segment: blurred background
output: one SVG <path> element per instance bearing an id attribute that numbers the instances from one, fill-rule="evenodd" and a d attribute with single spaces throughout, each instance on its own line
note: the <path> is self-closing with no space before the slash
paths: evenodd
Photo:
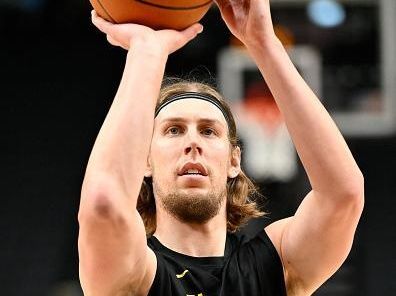
<path id="1" fill-rule="evenodd" d="M 93 143 L 113 99 L 123 70 L 125 51 L 110 46 L 90 22 L 90 5 L 88 0 L 0 0 L 0 97 L 2 118 L 0 143 L 3 151 L 1 164 L 0 249 L 0 295 L 14 296 L 82 296 L 78 279 L 77 235 L 78 231 L 77 216 L 80 190 L 86 165 Z M 396 167 L 396 88 L 396 0 L 272 0 L 273 21 L 279 36 L 300 72 L 322 100 L 342 131 L 365 177 L 366 185 L 366 204 L 351 254 L 343 266 L 315 295 L 363 296 L 396 295 L 396 262 L 393 251 L 396 244 L 395 220 L 392 215 L 396 212 L 396 180 L 394 171 Z M 222 21 L 217 9 L 213 7 L 203 19 L 205 31 L 186 47 L 170 57 L 166 72 L 171 76 L 196 77 L 216 84 L 231 101 L 239 124 L 245 169 L 259 185 L 266 198 L 260 202 L 270 214 L 263 219 L 253 221 L 242 231 L 250 235 L 274 220 L 292 215 L 309 189 L 309 185 L 269 91 L 259 76 L 256 68 L 238 41 L 232 38 Z"/>

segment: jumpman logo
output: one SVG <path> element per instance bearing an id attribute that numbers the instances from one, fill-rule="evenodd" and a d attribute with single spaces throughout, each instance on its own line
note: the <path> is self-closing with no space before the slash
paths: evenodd
<path id="1" fill-rule="evenodd" d="M 184 276 L 190 271 L 186 269 L 185 271 L 184 269 L 184 272 L 180 274 L 176 274 L 176 277 L 179 279 L 184 277 Z"/>
<path id="2" fill-rule="evenodd" d="M 189 271 L 190 270 L 185 269 L 187 270 L 185 270 L 180 274 L 176 274 L 176 277 L 179 279 L 183 278 Z M 186 294 L 186 296 L 204 296 L 203 293 L 200 293 L 196 295 L 194 294 Z"/>

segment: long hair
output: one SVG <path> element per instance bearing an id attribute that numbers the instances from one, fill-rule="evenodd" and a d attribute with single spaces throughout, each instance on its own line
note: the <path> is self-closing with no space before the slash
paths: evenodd
<path id="1" fill-rule="evenodd" d="M 235 232 L 252 218 L 263 216 L 265 213 L 258 209 L 258 205 L 255 201 L 256 197 L 260 196 L 259 192 L 251 180 L 247 176 L 242 170 L 236 178 L 228 178 L 227 183 L 227 202 L 226 206 L 227 216 L 227 230 L 230 232 Z M 239 147 L 235 121 L 229 106 L 226 101 L 215 88 L 205 83 L 181 79 L 182 78 L 168 78 L 163 84 L 158 98 L 157 105 L 171 96 L 178 93 L 192 91 L 210 95 L 215 97 L 223 107 L 229 117 L 228 136 L 232 149 Z M 137 208 L 143 220 L 147 236 L 152 235 L 156 229 L 156 207 L 152 183 L 152 178 L 145 177 L 142 184 L 137 203 Z"/>

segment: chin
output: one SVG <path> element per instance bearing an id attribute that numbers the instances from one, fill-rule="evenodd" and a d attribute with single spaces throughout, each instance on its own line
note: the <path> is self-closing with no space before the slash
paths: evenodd
<path id="1" fill-rule="evenodd" d="M 172 194 L 165 197 L 161 200 L 163 206 L 166 211 L 180 221 L 188 223 L 203 224 L 207 222 L 219 213 L 223 199 L 220 195 L 216 195 L 206 192 L 196 192 L 203 189 L 188 190 L 180 191 L 172 195 Z"/>
<path id="2" fill-rule="evenodd" d="M 180 194 L 183 194 L 194 195 L 198 197 L 201 196 L 206 196 L 210 193 L 209 192 L 206 188 L 196 187 L 191 187 L 187 188 L 184 188 L 176 191 Z"/>

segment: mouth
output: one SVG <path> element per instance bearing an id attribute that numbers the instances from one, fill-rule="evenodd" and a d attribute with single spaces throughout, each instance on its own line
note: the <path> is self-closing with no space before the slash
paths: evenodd
<path id="1" fill-rule="evenodd" d="M 178 175 L 181 176 L 200 177 L 204 177 L 208 176 L 208 175 L 207 171 L 203 165 L 199 163 L 194 163 L 190 162 L 188 163 L 187 163 L 179 170 Z"/>

